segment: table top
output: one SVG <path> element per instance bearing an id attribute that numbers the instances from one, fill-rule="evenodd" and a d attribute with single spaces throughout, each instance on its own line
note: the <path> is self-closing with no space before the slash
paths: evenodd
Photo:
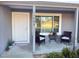
<path id="1" fill-rule="evenodd" d="M 61 36 L 63 34 L 57 33 L 58 36 Z"/>
<path id="2" fill-rule="evenodd" d="M 44 35 L 45 36 L 49 35 L 49 33 L 40 33 L 40 35 Z"/>
<path id="3" fill-rule="evenodd" d="M 52 33 L 40 33 L 40 35 L 48 36 L 48 35 Z M 61 36 L 61 34 L 59 33 L 56 34 L 59 36 Z"/>

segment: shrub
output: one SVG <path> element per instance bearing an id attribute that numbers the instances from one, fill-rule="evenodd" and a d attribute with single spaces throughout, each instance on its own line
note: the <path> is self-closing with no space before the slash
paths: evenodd
<path id="1" fill-rule="evenodd" d="M 63 58 L 63 55 L 61 53 L 55 52 L 51 52 L 53 53 L 49 53 L 47 56 L 47 58 Z"/>
<path id="2" fill-rule="evenodd" d="M 76 58 L 77 56 L 76 52 L 75 51 L 71 51 L 70 54 L 70 58 Z"/>
<path id="3" fill-rule="evenodd" d="M 69 58 L 70 56 L 70 50 L 68 48 L 64 48 L 62 51 L 62 55 L 66 58 Z"/>
<path id="4" fill-rule="evenodd" d="M 58 53 L 60 52 L 53 52 L 48 54 L 47 57 L 48 58 L 75 58 L 79 57 L 79 49 L 78 49 L 75 51 L 71 51 L 67 48 L 65 48 L 61 51 L 63 52 Z"/>
<path id="5" fill-rule="evenodd" d="M 76 54 L 77 52 L 77 57 L 79 57 L 79 49 L 77 49 Z"/>

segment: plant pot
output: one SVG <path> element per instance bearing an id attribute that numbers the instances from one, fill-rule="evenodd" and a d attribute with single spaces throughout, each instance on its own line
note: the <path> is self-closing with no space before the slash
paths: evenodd
<path id="1" fill-rule="evenodd" d="M 8 47 L 4 50 L 9 51 L 10 48 Z"/>

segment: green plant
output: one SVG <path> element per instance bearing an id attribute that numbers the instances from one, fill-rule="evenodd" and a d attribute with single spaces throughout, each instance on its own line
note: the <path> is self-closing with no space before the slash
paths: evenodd
<path id="1" fill-rule="evenodd" d="M 75 58 L 79 57 L 79 49 L 78 49 L 75 51 L 71 51 L 67 48 L 65 48 L 61 51 L 63 52 L 53 52 L 46 55 L 48 59 L 49 58 Z"/>
<path id="2" fill-rule="evenodd" d="M 11 46 L 13 45 L 14 41 L 10 40 L 9 39 L 8 45 Z"/>
<path id="3" fill-rule="evenodd" d="M 62 51 L 62 55 L 66 58 L 69 58 L 70 56 L 70 50 L 68 48 L 64 48 Z"/>
<path id="4" fill-rule="evenodd" d="M 63 55 L 61 53 L 55 52 L 51 52 L 53 53 L 49 53 L 47 56 L 47 58 L 63 58 Z"/>
<path id="5" fill-rule="evenodd" d="M 5 49 L 7 52 L 10 48 L 8 47 L 13 46 L 11 45 L 15 42 L 11 40 L 8 40 L 7 45 Z"/>
<path id="6" fill-rule="evenodd" d="M 70 58 L 76 58 L 77 56 L 76 52 L 75 51 L 71 51 L 70 54 Z"/>
<path id="7" fill-rule="evenodd" d="M 79 57 L 79 49 L 77 49 L 76 54 L 77 52 L 77 57 Z"/>

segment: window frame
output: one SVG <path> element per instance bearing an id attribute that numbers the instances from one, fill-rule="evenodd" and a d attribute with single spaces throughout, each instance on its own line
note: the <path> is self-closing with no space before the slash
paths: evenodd
<path id="1" fill-rule="evenodd" d="M 44 17 L 42 16 L 46 17 L 45 16 L 53 17 L 53 21 L 54 21 L 54 16 L 59 16 L 59 31 L 58 29 L 59 33 L 58 31 L 57 34 L 61 34 L 62 21 L 62 14 L 60 13 L 36 13 L 35 16 L 39 16 Z M 53 23 L 53 24 L 54 24 L 55 23 Z"/>

